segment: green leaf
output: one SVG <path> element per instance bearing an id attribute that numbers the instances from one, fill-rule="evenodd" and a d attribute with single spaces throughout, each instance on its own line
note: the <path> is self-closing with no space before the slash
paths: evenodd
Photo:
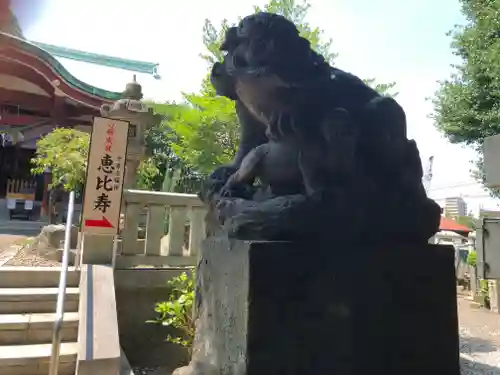
<path id="1" fill-rule="evenodd" d="M 165 312 L 165 314 L 160 313 L 155 321 L 148 321 L 165 326 L 171 327 L 179 331 L 179 335 L 176 336 L 169 334 L 165 340 L 186 347 L 191 347 L 195 332 L 194 322 L 192 318 L 193 314 L 194 290 L 194 281 L 193 283 L 194 273 L 188 276 L 187 272 L 169 280 L 167 284 L 172 288 L 167 301 L 156 303 L 155 312 Z"/>

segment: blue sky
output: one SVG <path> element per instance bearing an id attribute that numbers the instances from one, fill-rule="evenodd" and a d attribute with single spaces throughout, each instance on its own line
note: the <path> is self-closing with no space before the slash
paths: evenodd
<path id="1" fill-rule="evenodd" d="M 333 51 L 339 54 L 336 65 L 363 78 L 373 77 L 382 82 L 393 81 L 397 82 L 398 100 L 406 110 L 409 136 L 417 140 L 424 166 L 429 155 L 435 156 L 431 196 L 437 198 L 462 194 L 474 211 L 480 203 L 489 208 L 496 208 L 496 203 L 486 197 L 482 189 L 473 183 L 469 172 L 474 153 L 456 145 L 450 145 L 434 128 L 428 116 L 433 107 L 427 99 L 437 88 L 437 81 L 447 78 L 451 72 L 450 64 L 454 62 L 446 32 L 456 24 L 463 23 L 458 0 L 310 0 L 311 8 L 308 19 L 311 24 L 324 29 L 326 37 L 333 39 Z M 24 31 L 28 39 L 99 53 L 160 63 L 161 81 L 156 81 L 151 77 L 138 75 L 146 97 L 158 100 L 178 100 L 182 91 L 197 91 L 207 68 L 206 63 L 198 57 L 202 50 L 202 29 L 204 19 L 208 18 L 216 24 L 225 18 L 231 21 L 250 13 L 254 4 L 262 5 L 265 1 L 245 0 L 189 0 L 172 2 L 164 0 L 143 0 L 138 4 L 120 0 L 88 0 L 84 2 L 61 0 L 47 0 L 47 4 L 38 21 Z M 131 73 L 68 60 L 61 60 L 71 73 L 90 84 L 112 90 L 121 91 L 131 78 Z"/>

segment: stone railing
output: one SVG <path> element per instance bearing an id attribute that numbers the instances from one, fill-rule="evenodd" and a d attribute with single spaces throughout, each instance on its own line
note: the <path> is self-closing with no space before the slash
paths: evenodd
<path id="1" fill-rule="evenodd" d="M 117 268 L 147 266 L 161 267 L 166 266 L 188 266 L 196 264 L 196 256 L 202 240 L 206 237 L 205 220 L 206 211 L 201 202 L 196 195 L 135 190 L 125 190 L 123 197 L 123 226 L 117 248 L 117 256 L 116 260 Z"/>

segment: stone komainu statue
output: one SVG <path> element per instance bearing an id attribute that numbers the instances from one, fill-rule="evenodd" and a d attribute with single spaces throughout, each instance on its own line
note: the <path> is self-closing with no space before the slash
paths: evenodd
<path id="1" fill-rule="evenodd" d="M 439 229 L 440 207 L 427 197 L 421 181 L 423 172 L 416 143 L 407 139 L 405 112 L 394 99 L 382 96 L 355 76 L 328 65 L 299 34 L 292 22 L 276 14 L 258 13 L 243 19 L 238 26 L 228 29 L 222 48 L 226 53 L 223 61 L 214 65 L 211 79 L 218 93 L 235 101 L 241 128 L 241 140 L 234 162 L 215 170 L 205 181 L 200 197 L 207 204 L 215 235 L 202 245 L 196 275 L 196 332 L 190 364 L 175 371 L 173 375 L 208 375 L 281 374 L 366 373 L 370 367 L 393 374 L 422 372 L 429 354 L 439 352 L 444 364 L 437 373 L 456 374 L 458 366 L 456 307 L 452 303 L 427 315 L 425 309 L 412 309 L 428 296 L 428 288 L 420 295 L 411 294 L 420 288 L 414 280 L 434 280 L 433 288 L 440 288 L 450 301 L 456 301 L 452 267 L 432 268 L 439 276 L 446 274 L 446 280 L 414 274 L 410 283 L 404 278 L 415 270 L 410 260 L 426 251 L 429 256 L 436 252 L 426 242 Z M 420 349 L 429 339 L 423 327 L 431 328 L 451 343 L 449 352 L 435 340 L 431 349 Z M 369 361 L 358 361 L 360 348 L 366 349 L 367 342 L 377 345 L 377 351 Z M 369 278 L 370 298 L 357 299 L 356 292 Z M 314 266 L 302 265 L 306 251 L 314 252 Z M 438 298 L 428 297 L 430 305 Z"/>
<path id="2" fill-rule="evenodd" d="M 300 36 L 296 27 L 284 17 L 269 13 L 257 13 L 243 19 L 238 26 L 229 28 L 221 48 L 226 52 L 224 61 L 213 65 L 211 80 L 218 93 L 235 101 L 241 128 L 241 141 L 233 164 L 216 169 L 205 183 L 201 196 L 231 236 L 247 239 L 289 239 L 321 232 L 332 225 L 346 232 L 374 239 L 392 234 L 395 239 L 426 241 L 439 229 L 440 211 L 438 205 L 427 197 L 422 184 L 422 167 L 416 142 L 407 139 L 406 118 L 403 108 L 392 98 L 380 95 L 357 77 L 329 65 L 324 58 L 311 49 L 308 41 Z M 299 217 L 302 225 L 293 224 Z M 254 184 L 257 179 L 265 184 Z M 304 222 L 304 216 L 312 219 Z"/>

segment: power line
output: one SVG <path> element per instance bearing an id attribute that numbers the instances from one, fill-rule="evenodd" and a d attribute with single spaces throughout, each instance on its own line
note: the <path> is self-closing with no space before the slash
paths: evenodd
<path id="1" fill-rule="evenodd" d="M 449 185 L 444 185 L 436 187 L 433 187 L 430 191 L 438 190 L 442 190 L 447 189 L 461 187 L 477 185 L 480 186 L 481 184 L 477 182 L 460 182 L 462 183 L 458 183 Z"/>
<path id="2" fill-rule="evenodd" d="M 484 193 L 480 194 L 464 194 L 459 196 L 462 198 L 485 198 L 489 197 L 493 199 L 496 199 L 487 194 L 488 193 Z M 448 199 L 445 197 L 439 198 L 433 197 L 431 196 L 430 198 L 438 201 Z"/>

